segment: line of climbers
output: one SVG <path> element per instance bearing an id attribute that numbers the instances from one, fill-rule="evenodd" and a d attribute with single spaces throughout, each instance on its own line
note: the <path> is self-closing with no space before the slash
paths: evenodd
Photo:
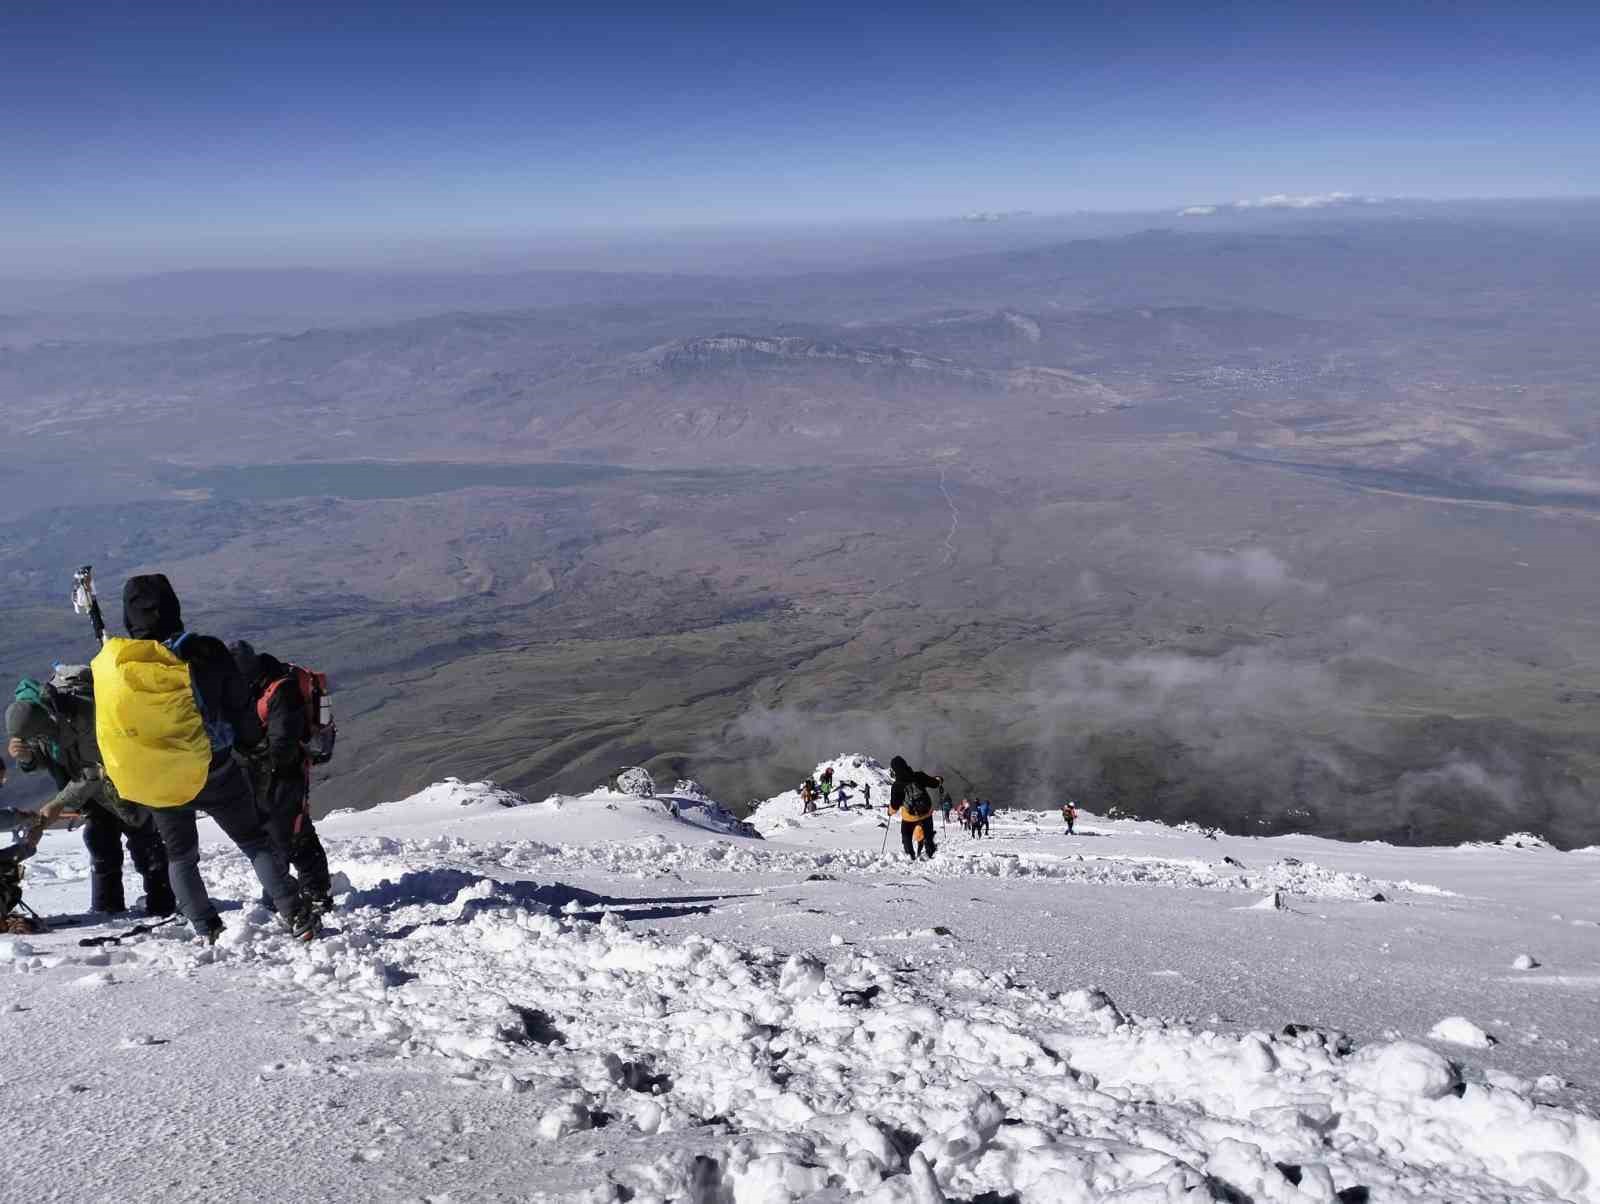
<path id="1" fill-rule="evenodd" d="M 145 887 L 145 912 L 158 918 L 180 910 L 199 936 L 213 943 L 224 927 L 199 871 L 198 813 L 208 814 L 250 862 L 268 903 L 297 938 L 310 940 L 331 903 L 328 862 L 309 812 L 310 767 L 331 757 L 334 735 L 325 677 L 277 660 L 242 641 L 226 647 L 219 639 L 186 631 L 178 598 L 164 575 L 130 578 L 122 594 L 126 638 L 108 638 L 88 669 L 61 668 L 47 685 L 25 678 L 6 711 L 7 751 L 23 772 L 45 770 L 58 789 L 36 813 L 0 808 L 0 831 L 14 832 L 12 844 L 0 848 L 0 918 L 10 927 L 30 927 L 27 918 L 10 914 L 22 904 L 22 862 L 33 855 L 44 828 L 59 822 L 81 823 L 91 866 L 91 911 L 109 914 L 126 910 L 122 881 L 123 841 Z"/>
<path id="2" fill-rule="evenodd" d="M 871 807 L 871 783 L 845 779 L 835 783 L 833 766 L 826 766 L 819 775 L 806 778 L 799 788 L 803 814 L 810 814 L 818 811 L 818 799 L 825 806 L 835 804 L 840 811 L 850 811 L 850 790 L 859 787 L 862 792 L 862 806 Z"/>
<path id="3" fill-rule="evenodd" d="M 994 806 L 987 798 L 963 798 L 956 804 L 944 786 L 943 778 L 912 769 L 902 756 L 895 756 L 890 763 L 892 783 L 887 809 L 889 817 L 900 816 L 902 848 L 908 857 L 931 859 L 937 850 L 932 819 L 935 804 L 930 791 L 937 789 L 940 793 L 939 805 L 944 826 L 948 826 L 953 814 L 971 838 L 989 837 Z M 817 780 L 808 778 L 801 788 L 803 814 L 816 811 Z M 1068 835 L 1074 834 L 1078 812 L 1076 802 L 1069 799 L 1060 809 Z M 825 768 L 820 776 L 824 800 L 832 784 L 832 766 Z M 839 809 L 845 809 L 843 786 L 855 786 L 853 781 L 840 785 Z M 864 795 L 870 803 L 870 785 L 863 785 Z"/>
<path id="4" fill-rule="evenodd" d="M 890 762 L 891 786 L 886 815 L 892 820 L 898 814 L 900 821 L 902 847 L 907 857 L 931 859 L 937 852 L 933 821 L 934 803 L 930 790 L 940 790 L 944 822 L 948 824 L 953 801 L 943 787 L 943 778 L 912 769 L 903 757 L 896 755 Z M 839 810 L 848 810 L 848 790 L 859 784 L 848 779 L 835 784 L 833 766 L 825 766 L 819 775 L 805 779 L 799 790 L 803 814 L 815 813 L 819 797 L 826 806 L 836 790 Z M 860 783 L 864 807 L 871 808 L 871 784 Z"/>
<path id="5" fill-rule="evenodd" d="M 953 810 L 961 826 L 970 836 L 975 838 L 989 835 L 990 821 L 993 814 L 993 804 L 987 799 L 973 799 L 963 798 Z"/>

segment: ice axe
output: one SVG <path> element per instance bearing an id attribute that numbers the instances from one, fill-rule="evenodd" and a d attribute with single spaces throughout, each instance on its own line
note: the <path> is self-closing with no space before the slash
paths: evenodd
<path id="1" fill-rule="evenodd" d="M 73 576 L 72 604 L 75 614 L 89 616 L 97 641 L 103 645 L 107 640 L 106 626 L 94 587 L 91 565 L 86 565 L 76 570 Z"/>

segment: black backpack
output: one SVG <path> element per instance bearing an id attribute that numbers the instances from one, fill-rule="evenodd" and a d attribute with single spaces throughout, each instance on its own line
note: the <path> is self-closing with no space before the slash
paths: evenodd
<path id="1" fill-rule="evenodd" d="M 92 705 L 94 700 L 93 674 L 90 665 L 74 664 L 56 664 L 45 688 L 59 705 L 62 699 L 68 700 L 62 711 L 71 711 L 73 703 L 82 702 Z"/>
<path id="2" fill-rule="evenodd" d="M 92 710 L 94 701 L 93 680 L 90 667 L 85 665 L 56 665 L 50 679 L 42 683 L 30 676 L 20 679 L 14 691 L 14 701 L 31 703 L 41 707 L 58 720 L 77 718 L 86 707 Z"/>

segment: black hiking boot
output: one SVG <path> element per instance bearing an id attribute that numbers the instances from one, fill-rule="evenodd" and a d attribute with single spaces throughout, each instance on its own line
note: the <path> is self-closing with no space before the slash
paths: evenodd
<path id="1" fill-rule="evenodd" d="M 196 925 L 197 933 L 204 941 L 207 946 L 214 946 L 225 928 L 225 926 L 218 916 L 213 915 L 202 925 Z"/>
<path id="2" fill-rule="evenodd" d="M 293 937 L 304 942 L 309 942 L 316 937 L 320 927 L 320 913 L 309 898 L 303 897 L 297 904 L 292 915 L 286 922 Z"/>

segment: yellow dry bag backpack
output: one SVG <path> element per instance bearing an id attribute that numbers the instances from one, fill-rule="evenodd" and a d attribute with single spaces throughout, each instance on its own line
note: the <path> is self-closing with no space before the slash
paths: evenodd
<path id="1" fill-rule="evenodd" d="M 206 783 L 214 748 L 195 695 L 190 666 L 165 644 L 154 640 L 109 638 L 92 663 L 96 709 L 96 732 L 106 773 L 122 799 L 155 808 L 180 806 L 194 800 Z"/>

